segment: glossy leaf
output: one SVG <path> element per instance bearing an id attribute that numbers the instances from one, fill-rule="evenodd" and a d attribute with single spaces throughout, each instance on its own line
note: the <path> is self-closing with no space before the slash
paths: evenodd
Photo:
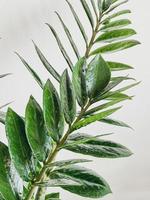
<path id="1" fill-rule="evenodd" d="M 103 24 L 107 23 L 111 20 L 122 15 L 129 14 L 131 13 L 131 11 L 127 9 L 128 10 L 122 10 L 115 13 L 105 18 L 105 21 L 104 19 Z"/>
<path id="2" fill-rule="evenodd" d="M 86 60 L 85 58 L 81 58 L 76 64 L 73 70 L 73 84 L 75 91 L 77 100 L 80 106 L 83 107 L 86 103 L 88 98 L 86 86 L 86 77 L 85 79 L 86 71 Z"/>
<path id="3" fill-rule="evenodd" d="M 118 29 L 126 26 L 131 24 L 131 21 L 127 19 L 121 19 L 119 20 L 110 22 L 107 24 L 103 26 L 102 27 L 100 30 L 101 31 L 110 31 Z"/>
<path id="4" fill-rule="evenodd" d="M 6 145 L 0 142 L 0 194 L 2 195 L 3 199 L 3 200 L 6 199 L 13 200 L 17 200 L 17 199 L 13 190 L 11 186 L 11 184 L 8 174 L 9 166 L 8 166 L 10 162 L 10 157 L 8 149 Z"/>
<path id="5" fill-rule="evenodd" d="M 74 90 L 72 84 L 70 80 L 69 75 L 67 70 L 65 70 L 61 78 L 60 89 L 61 100 L 62 110 L 63 110 L 65 119 L 68 124 L 71 124 L 74 120 L 76 116 L 76 102 Z"/>
<path id="6" fill-rule="evenodd" d="M 16 113 L 11 109 L 9 108 L 7 112 L 6 119 L 6 130 L 8 142 L 9 149 L 12 161 L 13 162 L 15 167 L 22 178 L 27 181 L 29 180 L 29 173 L 30 173 L 32 169 L 31 160 L 31 150 L 26 137 L 25 131 L 25 127 L 23 119 Z"/>
<path id="7" fill-rule="evenodd" d="M 77 58 L 79 59 L 80 57 L 78 49 L 74 41 L 70 32 L 68 28 L 62 19 L 60 15 L 56 12 L 57 15 L 59 19 L 66 34 L 66 36 L 67 36 L 70 43 L 75 53 Z"/>
<path id="8" fill-rule="evenodd" d="M 109 61 L 107 61 L 108 64 L 112 72 L 113 71 L 118 71 L 132 69 L 134 68 L 126 64 L 122 63 L 115 62 Z"/>
<path id="9" fill-rule="evenodd" d="M 35 156 L 38 160 L 42 162 L 43 161 L 46 159 L 46 156 L 48 148 L 48 144 L 49 140 L 48 140 L 44 122 L 43 112 L 40 106 L 35 99 L 31 96 L 26 108 L 25 121 L 26 132 L 29 144 Z"/>
<path id="10" fill-rule="evenodd" d="M 92 28 L 94 29 L 94 20 L 90 9 L 86 1 L 87 0 L 80 0 L 81 3 L 83 7 L 88 18 Z"/>
<path id="11" fill-rule="evenodd" d="M 99 121 L 101 122 L 112 125 L 122 127 L 131 128 L 132 130 L 131 126 L 130 126 L 127 124 L 121 121 L 116 120 L 111 118 L 106 118 Z"/>
<path id="12" fill-rule="evenodd" d="M 93 98 L 97 96 L 108 84 L 110 80 L 111 74 L 108 64 L 105 62 L 101 55 L 98 55 L 92 60 L 88 67 L 86 75 L 86 80 L 87 90 L 90 98 Z"/>
<path id="13" fill-rule="evenodd" d="M 43 54 L 36 44 L 34 42 L 35 49 L 39 57 L 39 58 L 49 73 L 59 82 L 60 80 L 60 76 L 48 61 Z"/>
<path id="14" fill-rule="evenodd" d="M 46 126 L 48 133 L 53 139 L 54 141 L 58 142 L 61 136 L 62 136 L 63 130 L 63 124 L 62 111 L 61 109 L 59 97 L 57 92 L 52 83 L 48 80 L 44 87 L 43 96 L 43 106 L 44 118 Z"/>
<path id="15" fill-rule="evenodd" d="M 81 137 L 81 136 L 85 138 L 89 138 L 89 140 L 86 142 L 75 145 L 70 146 L 72 145 L 66 147 L 66 149 L 72 151 L 76 153 L 85 154 L 83 155 L 88 155 L 101 158 L 117 158 L 128 157 L 132 155 L 131 151 L 125 147 L 120 144 L 110 141 L 104 140 L 97 138 L 92 138 L 90 135 L 82 134 L 83 135 L 79 135 L 79 142 Z M 78 141 L 78 139 L 76 136 L 76 141 Z M 71 141 L 73 140 L 69 141 L 67 142 L 73 142 Z M 90 138 L 90 136 L 91 137 L 91 141 Z"/>
<path id="16" fill-rule="evenodd" d="M 55 170 L 57 167 L 58 169 L 66 167 L 71 165 L 80 163 L 91 162 L 90 160 L 84 159 L 70 159 L 72 160 L 68 160 L 58 161 L 54 162 L 49 165 L 46 165 L 50 168 L 54 168 L 55 166 Z"/>
<path id="17" fill-rule="evenodd" d="M 29 65 L 24 59 L 25 58 L 21 57 L 18 53 L 16 53 L 21 60 L 24 65 L 31 74 L 36 81 L 43 90 L 43 83 L 39 76 L 38 75 Z"/>
<path id="18" fill-rule="evenodd" d="M 86 44 L 87 46 L 88 44 L 88 38 L 86 34 L 85 30 L 80 20 L 73 7 L 69 1 L 67 0 L 66 0 L 67 4 L 68 4 L 73 15 L 76 22 L 83 37 Z"/>
<path id="19" fill-rule="evenodd" d="M 141 43 L 136 40 L 126 40 L 124 41 L 118 42 L 110 44 L 107 45 L 99 48 L 93 51 L 90 55 L 93 55 L 101 53 L 111 53 L 116 52 L 130 48 L 140 44 Z"/>
<path id="20" fill-rule="evenodd" d="M 70 185 L 62 186 L 62 188 L 72 193 L 74 193 L 80 196 L 91 198 L 99 198 L 111 193 L 111 190 L 109 186 L 105 180 L 100 176 L 96 173 L 91 170 L 81 167 L 72 165 L 67 168 L 62 169 L 55 171 L 56 176 L 74 181 L 78 183 L 77 185 Z"/>
<path id="21" fill-rule="evenodd" d="M 71 70 L 72 70 L 73 64 L 66 51 L 59 37 L 58 36 L 58 35 L 55 30 L 50 24 L 46 23 L 46 24 L 50 29 L 54 36 L 57 42 L 59 48 L 63 56 Z"/>
<path id="22" fill-rule="evenodd" d="M 88 125 L 92 123 L 100 120 L 107 117 L 108 116 L 112 114 L 121 108 L 122 107 L 117 107 L 119 108 L 110 109 L 103 112 L 101 112 L 92 116 L 86 118 L 80 121 L 74 125 L 72 129 L 73 131 L 79 129 Z"/>
<path id="23" fill-rule="evenodd" d="M 134 35 L 137 33 L 132 29 L 119 29 L 121 30 L 117 30 L 109 31 L 105 33 L 104 33 L 97 38 L 95 42 L 112 42 L 118 40 L 124 39 Z"/>

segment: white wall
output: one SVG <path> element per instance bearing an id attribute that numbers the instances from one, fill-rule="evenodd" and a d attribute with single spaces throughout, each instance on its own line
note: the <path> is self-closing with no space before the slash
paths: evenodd
<path id="1" fill-rule="evenodd" d="M 129 147 L 135 153 L 132 157 L 125 159 L 110 160 L 100 159 L 95 159 L 93 164 L 87 166 L 93 168 L 109 182 L 113 190 L 113 194 L 105 197 L 104 200 L 146 200 L 150 198 L 150 150 L 149 115 L 150 109 L 149 92 L 150 60 L 149 62 L 150 50 L 149 46 L 150 38 L 150 30 L 149 25 L 150 13 L 149 9 L 150 5 L 149 1 L 145 0 L 132 0 L 124 8 L 130 8 L 133 12 L 130 16 L 133 22 L 133 26 L 138 32 L 137 38 L 142 42 L 142 45 L 129 50 L 112 55 L 106 56 L 110 59 L 116 59 L 130 64 L 135 67 L 135 71 L 131 71 L 131 75 L 142 81 L 141 85 L 134 89 L 130 93 L 136 96 L 132 102 L 124 103 L 124 108 L 114 115 L 116 119 L 120 119 L 125 121 L 133 126 L 135 131 L 132 131 L 127 129 L 108 126 L 103 126 L 100 124 L 93 125 L 86 129 L 87 132 L 95 134 L 110 132 L 115 132 L 116 134 L 108 138 L 119 142 Z M 66 39 L 62 34 L 62 30 L 54 13 L 55 9 L 61 13 L 71 29 L 82 54 L 84 51 L 80 36 L 68 8 L 63 0 L 0 0 L 0 35 L 2 39 L 0 41 L 0 74 L 12 71 L 13 75 L 7 78 L 0 80 L 0 105 L 13 100 L 12 107 L 18 112 L 23 114 L 28 99 L 31 93 L 41 102 L 42 91 L 13 52 L 16 51 L 23 55 L 27 60 L 41 76 L 44 81 L 48 78 L 48 74 L 39 61 L 35 53 L 31 40 L 32 39 L 38 44 L 45 54 L 60 73 L 62 72 L 66 65 L 50 32 L 44 23 L 48 22 L 56 27 L 65 43 Z M 82 10 L 79 1 L 73 0 L 72 1 L 84 22 L 86 28 L 90 34 L 88 23 Z M 62 192 L 62 200 L 70 198 L 74 200 L 83 199 L 63 191 Z M 4 128 L 0 125 L 0 139 L 6 142 Z M 68 152 L 62 152 L 59 157 L 60 159 L 72 157 L 72 154 Z M 69 55 L 75 60 L 72 50 Z M 67 50 L 71 47 L 66 42 Z M 81 155 L 74 155 L 78 157 Z"/>

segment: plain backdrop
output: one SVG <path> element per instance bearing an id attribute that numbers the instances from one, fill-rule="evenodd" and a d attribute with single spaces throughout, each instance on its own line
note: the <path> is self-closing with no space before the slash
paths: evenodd
<path id="1" fill-rule="evenodd" d="M 113 194 L 106 196 L 103 200 L 146 200 L 150 199 L 150 135 L 149 131 L 150 123 L 150 119 L 149 115 L 150 111 L 149 89 L 150 83 L 150 50 L 149 46 L 150 40 L 150 29 L 149 25 L 150 13 L 149 9 L 150 2 L 146 0 L 132 0 L 121 8 L 131 8 L 132 12 L 129 17 L 134 24 L 130 27 L 134 27 L 138 34 L 135 38 L 141 41 L 142 45 L 122 52 L 107 55 L 106 59 L 124 62 L 132 65 L 136 69 L 129 71 L 130 75 L 143 82 L 139 86 L 131 90 L 129 94 L 135 95 L 134 100 L 123 103 L 124 107 L 119 112 L 114 114 L 114 118 L 123 120 L 131 125 L 135 130 L 114 127 L 97 123 L 86 128 L 85 131 L 91 134 L 97 134 L 113 132 L 116 134 L 106 138 L 122 143 L 130 148 L 135 155 L 129 158 L 113 160 L 107 159 L 94 159 L 94 163 L 86 164 L 87 167 L 92 168 L 105 178 L 112 188 Z M 15 50 L 20 53 L 31 65 L 45 82 L 49 75 L 40 62 L 33 47 L 32 40 L 35 41 L 58 72 L 62 73 L 67 66 L 60 52 L 52 35 L 45 24 L 47 22 L 51 24 L 55 27 L 59 34 L 74 63 L 76 59 L 72 51 L 56 16 L 53 11 L 59 11 L 68 25 L 82 55 L 84 52 L 84 44 L 69 9 L 64 0 L 0 0 L 0 74 L 9 72 L 14 73 L 10 76 L 0 80 L 0 105 L 4 104 L 10 101 L 14 101 L 11 106 L 20 114 L 24 114 L 25 107 L 31 93 L 40 103 L 42 98 L 42 91 L 14 53 Z M 87 31 L 89 37 L 91 33 L 89 24 L 82 9 L 79 0 L 71 0 L 77 11 Z M 82 156 L 65 151 L 60 153 L 58 159 L 77 158 Z M 82 198 L 61 190 L 61 199 L 64 200 L 68 199 L 77 200 Z M 0 140 L 7 142 L 6 140 L 4 127 L 0 124 Z"/>

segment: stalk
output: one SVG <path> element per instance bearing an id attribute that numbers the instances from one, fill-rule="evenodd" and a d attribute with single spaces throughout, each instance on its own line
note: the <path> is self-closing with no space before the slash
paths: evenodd
<path id="1" fill-rule="evenodd" d="M 87 111 L 91 104 L 90 100 L 86 105 L 82 108 L 80 113 L 74 122 L 68 129 L 64 136 L 58 144 L 57 144 L 52 153 L 49 154 L 48 158 L 43 164 L 43 166 L 37 178 L 35 178 L 35 180 L 31 186 L 30 190 L 25 200 L 31 200 L 35 193 L 36 191 L 36 195 L 35 200 L 43 200 L 42 197 L 43 193 L 45 192 L 45 188 L 39 187 L 36 184 L 41 182 L 47 179 L 46 173 L 48 169 L 47 166 L 48 165 L 53 162 L 53 161 L 57 155 L 61 148 L 65 143 L 68 137 L 71 133 L 72 132 L 72 128 L 84 115 L 86 111 Z M 88 58 L 91 50 L 92 48 L 97 34 L 100 26 L 101 24 L 101 20 L 103 15 L 100 13 L 99 17 L 96 21 L 96 25 L 95 28 L 92 33 L 91 39 L 88 46 L 86 48 L 85 57 Z M 36 190 L 37 188 L 37 192 Z"/>

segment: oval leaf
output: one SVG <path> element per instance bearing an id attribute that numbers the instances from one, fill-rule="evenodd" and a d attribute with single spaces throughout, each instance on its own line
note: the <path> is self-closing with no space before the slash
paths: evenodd
<path id="1" fill-rule="evenodd" d="M 29 175 L 32 169 L 31 162 L 31 154 L 32 156 L 31 150 L 26 137 L 25 131 L 25 127 L 23 119 L 16 113 L 11 109 L 9 108 L 7 112 L 6 119 L 6 131 L 8 142 L 9 149 L 12 161 L 13 162 L 16 169 L 22 178 L 27 181 L 29 180 Z"/>
<path id="2" fill-rule="evenodd" d="M 88 155 L 101 158 L 117 158 L 128 157 L 132 155 L 132 152 L 128 149 L 122 145 L 111 141 L 108 141 L 96 138 L 92 138 L 90 135 L 82 134 L 82 141 L 84 137 L 85 138 L 89 138 L 89 139 L 87 142 L 82 143 L 74 145 L 69 145 L 65 147 L 66 149 L 74 152 L 86 155 Z M 77 134 L 75 140 L 76 141 L 81 140 L 81 134 L 79 134 L 79 139 L 77 138 Z M 70 141 L 72 144 L 73 140 L 68 140 L 68 144 Z M 90 137 L 91 139 L 90 141 Z"/>
<path id="3" fill-rule="evenodd" d="M 136 34 L 136 32 L 132 29 L 119 29 L 121 30 L 117 30 L 109 31 L 101 35 L 97 38 L 95 42 L 111 42 L 122 39 L 129 37 Z"/>
<path id="4" fill-rule="evenodd" d="M 58 142 L 61 136 L 62 136 L 64 125 L 62 114 L 59 97 L 57 92 L 50 80 L 48 80 L 44 87 L 43 94 L 43 106 L 44 118 L 47 130 L 49 134 L 53 139 L 54 141 Z"/>
<path id="5" fill-rule="evenodd" d="M 86 104 L 88 97 L 86 87 L 86 80 L 85 76 L 86 72 L 86 60 L 85 58 L 81 58 L 77 63 L 74 68 L 73 71 L 73 84 L 75 91 L 77 100 L 80 106 L 82 107 Z"/>
<path id="6" fill-rule="evenodd" d="M 67 168 L 61 169 L 53 172 L 60 178 L 63 178 L 68 179 L 74 181 L 78 183 L 77 185 L 72 185 L 60 186 L 64 189 L 72 193 L 74 193 L 81 196 L 91 198 L 99 198 L 111 193 L 111 190 L 109 186 L 105 180 L 103 178 L 93 171 L 82 167 L 72 165 Z"/>
<path id="7" fill-rule="evenodd" d="M 108 84 L 110 80 L 111 74 L 108 64 L 105 62 L 101 55 L 98 55 L 93 59 L 89 65 L 88 70 L 87 68 L 86 80 L 87 90 L 90 98 L 93 98 L 97 96 Z"/>
<path id="8" fill-rule="evenodd" d="M 4 198 L 8 200 L 8 199 L 10 200 L 14 200 L 18 199 L 16 198 L 13 190 L 11 186 L 11 182 L 10 182 L 8 174 L 9 174 L 8 169 L 8 163 L 10 163 L 10 157 L 8 149 L 6 145 L 0 142 L 0 193 L 3 197 Z"/>
<path id="9" fill-rule="evenodd" d="M 27 106 L 26 109 L 25 120 L 26 132 L 28 140 L 28 141 L 35 156 L 41 162 L 45 160 L 46 158 L 48 147 L 48 140 L 45 127 L 44 121 L 43 112 L 40 106 L 32 96 L 31 96 Z"/>
<path id="10" fill-rule="evenodd" d="M 69 75 L 67 70 L 65 70 L 61 78 L 60 88 L 61 102 L 62 107 L 64 114 L 65 119 L 68 124 L 71 124 L 75 118 L 76 114 L 76 103 L 74 90 L 72 84 L 70 80 Z"/>

